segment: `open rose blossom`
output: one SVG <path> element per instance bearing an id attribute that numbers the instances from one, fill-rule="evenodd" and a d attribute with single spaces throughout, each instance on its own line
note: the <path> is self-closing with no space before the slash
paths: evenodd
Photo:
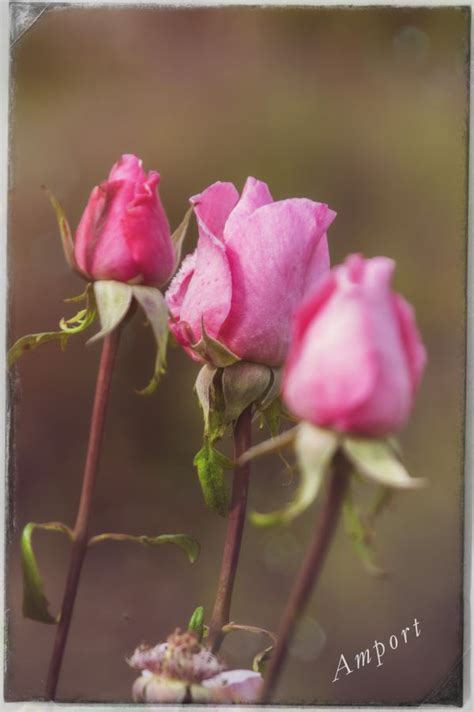
<path id="1" fill-rule="evenodd" d="M 172 276 L 175 266 L 175 258 L 168 221 L 157 192 L 160 175 L 154 171 L 145 174 L 140 160 L 135 155 L 125 154 L 111 169 L 108 179 L 93 189 L 77 230 L 74 251 L 76 263 L 85 275 L 94 280 L 109 280 L 159 286 L 165 284 Z"/>
<path id="2" fill-rule="evenodd" d="M 137 702 L 159 703 L 170 702 L 225 703 L 248 703 L 255 702 L 261 689 L 262 679 L 261 674 L 248 670 L 237 670 L 227 671 L 221 661 L 200 643 L 194 633 L 190 632 L 181 633 L 178 628 L 165 642 L 154 647 L 140 645 L 128 661 L 130 666 L 142 673 L 133 683 L 133 699 Z"/>
<path id="3" fill-rule="evenodd" d="M 329 257 L 326 233 L 336 214 L 325 205 L 301 197 L 274 202 L 266 184 L 249 177 L 240 197 L 233 183 L 217 182 L 190 200 L 194 207 L 199 229 L 199 238 L 196 250 L 184 260 L 180 270 L 171 283 L 166 298 L 172 317 L 171 328 L 177 339 L 196 360 L 202 360 L 191 348 L 201 340 L 203 322 L 206 333 L 241 359 L 273 366 L 281 365 L 287 352 L 292 317 L 300 301 L 329 269 Z"/>
<path id="4" fill-rule="evenodd" d="M 283 379 L 283 399 L 295 415 L 316 425 L 344 432 L 377 436 L 393 432 L 403 426 L 409 416 L 426 361 L 426 353 L 417 328 L 413 310 L 403 298 L 392 291 L 391 281 L 395 263 L 388 258 L 380 257 L 365 260 L 361 255 L 353 255 L 330 272 L 313 295 L 302 305 L 296 314 L 292 341 Z"/>

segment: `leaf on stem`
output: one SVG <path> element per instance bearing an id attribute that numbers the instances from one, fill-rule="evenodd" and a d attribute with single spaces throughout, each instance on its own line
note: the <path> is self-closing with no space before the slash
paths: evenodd
<path id="1" fill-rule="evenodd" d="M 304 421 L 298 427 L 295 442 L 295 447 L 300 473 L 300 481 L 293 499 L 285 508 L 269 513 L 252 512 L 249 517 L 255 525 L 265 527 L 290 523 L 310 506 L 317 496 L 326 473 L 339 444 L 337 433 L 316 427 Z"/>
<path id="2" fill-rule="evenodd" d="M 94 282 L 94 293 L 101 326 L 101 330 L 90 339 L 87 344 L 93 343 L 104 337 L 111 332 L 120 324 L 127 314 L 132 300 L 133 292 L 133 286 L 112 280 L 102 280 Z"/>
<path id="3" fill-rule="evenodd" d="M 190 563 L 194 563 L 198 558 L 200 551 L 200 545 L 197 540 L 184 534 L 164 535 L 153 536 L 141 535 L 137 536 L 118 533 L 106 533 L 92 537 L 89 541 L 89 546 L 107 541 L 130 542 L 153 547 L 165 544 L 172 544 L 177 546 L 187 554 Z"/>
<path id="4" fill-rule="evenodd" d="M 419 478 L 412 478 L 408 473 L 400 461 L 390 442 L 383 439 L 366 438 L 347 436 L 342 439 L 343 448 L 347 456 L 360 473 L 370 480 L 385 486 L 401 489 L 415 489 L 423 487 L 427 484 L 425 479 Z"/>
<path id="5" fill-rule="evenodd" d="M 196 466 L 201 487 L 206 505 L 212 510 L 223 517 L 227 515 L 229 504 L 229 486 L 227 477 L 225 471 L 233 468 L 233 462 L 219 451 L 215 449 L 213 445 L 207 437 L 205 436 L 202 449 L 195 455 L 194 464 Z"/>
<path id="6" fill-rule="evenodd" d="M 151 395 L 157 387 L 162 374 L 165 373 L 168 338 L 169 331 L 168 328 L 168 309 L 164 298 L 160 290 L 156 288 L 147 286 L 133 286 L 133 293 L 134 296 L 142 308 L 152 329 L 156 344 L 156 355 L 154 373 L 152 378 L 147 386 L 143 389 L 138 391 L 139 394 L 146 396 Z"/>
<path id="7" fill-rule="evenodd" d="M 35 529 L 41 529 L 49 531 L 57 531 L 66 534 L 72 541 L 73 537 L 73 533 L 66 525 L 56 522 L 51 522 L 42 524 L 30 523 L 26 525 L 23 531 L 21 541 L 21 556 L 23 583 L 23 616 L 30 619 L 50 624 L 58 622 L 59 616 L 55 618 L 51 614 L 49 610 L 49 604 L 44 592 L 44 584 L 38 566 L 32 544 L 32 536 Z"/>
<path id="8" fill-rule="evenodd" d="M 38 346 L 51 341 L 59 341 L 63 351 L 68 341 L 69 335 L 63 331 L 58 332 L 48 332 L 26 335 L 17 340 L 13 346 L 9 349 L 7 357 L 7 363 L 9 368 L 25 353 L 35 350 Z"/>

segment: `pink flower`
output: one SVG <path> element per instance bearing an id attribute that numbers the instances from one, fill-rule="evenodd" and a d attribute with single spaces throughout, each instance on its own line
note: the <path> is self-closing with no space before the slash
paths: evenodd
<path id="1" fill-rule="evenodd" d="M 240 198 L 233 183 L 217 182 L 189 201 L 194 205 L 199 231 L 198 245 L 194 253 L 187 256 L 167 292 L 166 299 L 173 318 L 171 328 L 177 339 L 196 360 L 203 360 L 191 349 L 201 340 L 203 323 L 207 333 L 241 359 L 278 367 L 283 362 L 288 348 L 291 320 L 300 301 L 329 269 L 329 257 L 326 233 L 336 214 L 324 204 L 301 198 L 274 202 L 266 184 L 253 178 L 248 178 Z"/>
<path id="2" fill-rule="evenodd" d="M 134 701 L 152 703 L 175 702 L 223 703 L 248 703 L 256 701 L 262 685 L 262 678 L 260 674 L 249 670 L 237 670 L 227 671 L 221 661 L 201 644 L 193 632 L 182 633 L 178 630 L 168 637 L 168 641 L 154 647 L 140 646 L 128 661 L 129 665 L 142 673 L 134 682 L 132 692 Z"/>
<path id="3" fill-rule="evenodd" d="M 393 432 L 403 426 L 409 416 L 426 361 L 426 352 L 417 329 L 413 309 L 402 297 L 392 291 L 391 282 L 395 262 L 382 256 L 366 260 L 361 255 L 352 255 L 341 265 L 332 270 L 318 289 L 299 309 L 295 319 L 292 342 L 283 378 L 283 398 L 290 409 L 299 417 L 316 425 L 341 431 L 376 436 Z"/>
<path id="4" fill-rule="evenodd" d="M 74 252 L 77 265 L 90 278 L 96 280 L 112 280 L 161 286 L 171 278 L 175 267 L 175 257 L 168 222 L 157 192 L 160 175 L 153 170 L 146 174 L 139 159 L 135 155 L 125 154 L 112 168 L 108 179 L 94 188 L 77 229 Z"/>

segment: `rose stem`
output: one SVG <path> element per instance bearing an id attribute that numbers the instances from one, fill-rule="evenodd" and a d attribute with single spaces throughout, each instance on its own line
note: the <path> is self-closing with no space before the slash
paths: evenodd
<path id="1" fill-rule="evenodd" d="M 277 644 L 273 655 L 270 660 L 267 672 L 265 676 L 259 703 L 268 703 L 273 695 L 283 669 L 289 651 L 289 647 L 300 617 L 304 611 L 319 577 L 335 531 L 346 491 L 351 469 L 349 464 L 343 454 L 338 452 L 333 462 L 332 473 L 327 495 L 320 516 L 317 517 L 311 540 L 294 586 L 291 592 L 282 618 L 277 636 Z"/>
<path id="2" fill-rule="evenodd" d="M 250 468 L 250 463 L 240 466 L 236 466 L 234 472 L 230 509 L 228 514 L 227 525 L 223 554 L 215 602 L 210 624 L 208 643 L 213 652 L 217 652 L 223 640 L 222 627 L 229 622 L 232 594 L 238 565 L 246 513 Z M 236 459 L 251 446 L 251 405 L 242 412 L 234 425 L 234 455 Z"/>
<path id="3" fill-rule="evenodd" d="M 72 617 L 82 567 L 87 547 L 93 492 L 98 468 L 104 429 L 104 424 L 113 370 L 119 342 L 121 326 L 105 337 L 99 367 L 92 413 L 88 447 L 79 506 L 74 529 L 74 537 L 69 568 L 55 640 L 47 680 L 45 693 L 46 699 L 51 700 L 55 698 L 58 681 Z"/>

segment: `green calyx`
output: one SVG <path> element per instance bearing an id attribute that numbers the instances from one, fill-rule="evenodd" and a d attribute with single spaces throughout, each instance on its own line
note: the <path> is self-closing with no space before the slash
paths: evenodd
<path id="1" fill-rule="evenodd" d="M 141 395 L 149 395 L 154 392 L 165 369 L 168 338 L 168 312 L 163 295 L 157 288 L 150 286 L 136 285 L 110 280 L 99 280 L 93 283 L 88 283 L 86 289 L 80 296 L 64 300 L 68 302 L 86 301 L 86 307 L 70 318 L 61 318 L 59 325 L 59 330 L 30 334 L 20 338 L 8 352 L 8 367 L 12 366 L 23 354 L 51 341 L 58 341 L 63 351 L 70 336 L 83 332 L 99 317 L 101 328 L 87 343 L 93 343 L 105 337 L 120 325 L 130 312 L 133 303 L 137 303 L 142 309 L 151 328 L 156 345 L 156 354 L 154 370 L 151 380 L 145 387 L 137 392 Z M 65 258 L 68 265 L 84 279 L 91 280 L 90 276 L 80 269 L 75 259 L 72 233 L 64 210 L 59 201 L 50 190 L 44 187 L 56 216 Z M 178 265 L 182 248 L 192 212 L 191 207 L 173 234 L 172 239 L 175 255 L 175 269 Z M 211 349 L 213 340 L 205 335 L 209 342 Z"/>
<path id="2" fill-rule="evenodd" d="M 399 444 L 392 438 L 367 438 L 343 434 L 317 427 L 303 421 L 295 427 L 251 448 L 239 458 L 238 465 L 259 457 L 280 452 L 289 448 L 293 448 L 300 475 L 300 481 L 291 501 L 281 509 L 270 513 L 253 512 L 248 516 L 255 525 L 265 527 L 290 523 L 298 516 L 308 509 L 317 497 L 330 470 L 337 453 L 343 454 L 353 470 L 353 483 L 360 479 L 378 487 L 373 502 L 366 514 L 361 514 L 355 501 L 353 489 L 349 488 L 344 504 L 344 519 L 346 531 L 365 567 L 370 573 L 379 576 L 385 573 L 374 563 L 372 550 L 375 520 L 385 508 L 395 490 L 407 490 L 418 489 L 426 484 L 426 480 L 410 477 L 401 461 Z"/>
<path id="3" fill-rule="evenodd" d="M 294 446 L 300 473 L 300 481 L 292 501 L 281 509 L 270 513 L 251 512 L 250 517 L 251 521 L 258 526 L 267 527 L 279 524 L 288 524 L 307 509 L 317 497 L 333 457 L 338 447 L 338 436 L 331 431 L 316 428 L 308 423 L 301 423 L 297 428 L 294 440 Z"/>
<path id="4" fill-rule="evenodd" d="M 12 367 L 20 357 L 24 354 L 31 351 L 44 344 L 53 341 L 59 341 L 62 350 L 64 350 L 70 337 L 77 334 L 81 333 L 94 323 L 97 316 L 97 308 L 92 287 L 89 283 L 84 292 L 76 297 L 69 298 L 63 301 L 70 303 L 76 303 L 82 301 L 86 301 L 86 306 L 75 315 L 69 318 L 62 318 L 59 323 L 59 330 L 26 335 L 17 340 L 8 352 L 7 359 L 8 367 Z"/>
<path id="5" fill-rule="evenodd" d="M 269 408 L 278 394 L 279 388 L 278 373 L 273 369 L 264 365 L 241 361 L 238 361 L 224 367 L 218 367 L 208 364 L 204 365 L 196 378 L 195 390 L 203 412 L 204 422 L 203 445 L 194 460 L 206 504 L 214 511 L 222 516 L 226 516 L 229 504 L 229 488 L 226 470 L 232 468 L 234 463 L 228 458 L 216 449 L 215 445 L 224 435 L 229 425 L 236 421 L 246 409 L 253 406 L 260 410 Z"/>
<path id="6" fill-rule="evenodd" d="M 51 341 L 58 341 L 63 351 L 70 337 L 83 332 L 93 324 L 98 316 L 102 328 L 86 342 L 91 345 L 105 337 L 122 324 L 134 304 L 140 306 L 152 331 L 156 346 L 156 354 L 153 375 L 147 386 L 137 392 L 141 395 L 149 395 L 154 392 L 165 369 L 168 338 L 168 310 L 163 296 L 159 289 L 150 286 L 132 285 L 111 280 L 100 280 L 93 283 L 89 283 L 82 294 L 64 301 L 70 303 L 86 301 L 85 307 L 72 317 L 60 319 L 59 330 L 27 335 L 18 339 L 8 352 L 8 366 L 11 367 L 23 354 Z"/>
<path id="7" fill-rule="evenodd" d="M 215 368 L 224 368 L 232 365 L 240 361 L 241 359 L 220 342 L 212 337 L 208 334 L 205 326 L 204 317 L 201 320 L 201 339 L 191 347 L 202 359 Z"/>

